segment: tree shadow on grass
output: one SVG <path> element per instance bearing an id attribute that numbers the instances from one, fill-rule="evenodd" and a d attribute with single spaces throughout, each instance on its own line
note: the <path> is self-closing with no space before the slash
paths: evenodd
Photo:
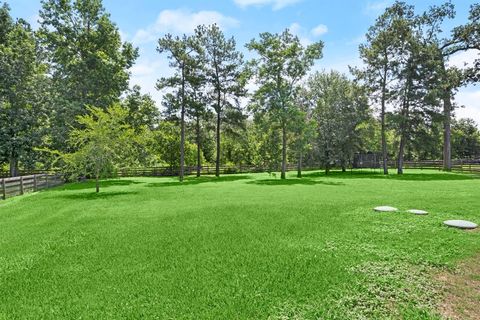
<path id="1" fill-rule="evenodd" d="M 395 172 L 388 175 L 384 175 L 383 172 L 355 171 L 349 171 L 345 172 L 337 171 L 332 171 L 327 175 L 322 171 L 311 172 L 303 174 L 304 177 L 313 178 L 323 178 L 346 179 L 375 179 L 394 180 L 417 181 L 438 181 L 461 180 L 470 180 L 480 178 L 480 176 L 471 174 L 452 173 L 429 170 L 418 170 L 418 172 L 412 173 L 408 172 L 400 175 Z"/>
<path id="2" fill-rule="evenodd" d="M 127 186 L 131 185 L 142 184 L 143 182 L 128 179 L 122 180 L 124 179 L 110 179 L 106 180 L 101 180 L 100 183 L 100 189 L 115 186 Z M 95 181 L 93 180 L 87 180 L 89 181 L 70 183 L 65 185 L 64 188 L 66 190 L 76 190 L 95 189 Z"/>
<path id="3" fill-rule="evenodd" d="M 212 176 L 190 177 L 186 177 L 183 182 L 177 181 L 166 181 L 162 182 L 150 183 L 146 184 L 146 187 L 166 187 L 190 185 L 194 185 L 206 183 L 211 183 L 230 182 L 242 180 L 247 180 L 252 178 L 247 175 L 225 175 L 220 177 Z"/>
<path id="4" fill-rule="evenodd" d="M 61 198 L 69 200 L 90 200 L 109 199 L 122 196 L 139 194 L 137 193 L 139 192 L 129 192 L 125 191 L 121 192 L 112 192 L 104 191 L 103 193 L 101 189 L 99 193 L 94 192 L 86 192 L 70 194 L 66 194 L 58 196 L 55 196 L 56 199 Z"/>

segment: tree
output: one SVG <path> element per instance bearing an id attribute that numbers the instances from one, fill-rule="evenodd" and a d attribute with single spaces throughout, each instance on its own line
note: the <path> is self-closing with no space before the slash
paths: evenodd
<path id="1" fill-rule="evenodd" d="M 190 117 L 194 118 L 195 134 L 195 140 L 197 147 L 196 177 L 200 177 L 201 173 L 202 161 L 202 121 L 208 119 L 209 115 L 208 111 L 206 107 L 205 95 L 201 91 L 202 82 L 199 81 L 192 92 L 188 100 L 189 108 L 188 107 Z"/>
<path id="2" fill-rule="evenodd" d="M 133 87 L 122 101 L 122 106 L 126 109 L 128 114 L 126 120 L 130 125 L 133 128 L 137 131 L 139 131 L 146 127 L 150 130 L 154 130 L 158 122 L 160 114 L 155 102 L 149 94 L 142 94 L 140 86 L 134 85 Z"/>
<path id="3" fill-rule="evenodd" d="M 43 49 L 50 65 L 55 101 L 55 115 L 52 135 L 55 148 L 61 149 L 65 146 L 63 142 L 71 127 L 76 125 L 75 120 L 77 115 L 86 114 L 86 105 L 93 105 L 104 109 L 119 101 L 121 94 L 127 89 L 130 74 L 128 70 L 133 64 L 138 55 L 138 51 L 129 42 L 122 42 L 118 28 L 110 19 L 103 6 L 101 0 L 43 0 L 39 15 L 41 24 L 39 35 Z"/>
<path id="4" fill-rule="evenodd" d="M 88 114 L 77 117 L 77 122 L 82 128 L 73 129 L 70 133 L 69 142 L 76 151 L 72 153 L 61 154 L 66 166 L 66 171 L 71 173 L 75 176 L 84 175 L 91 175 L 95 177 L 96 185 L 96 192 L 98 193 L 100 189 L 99 178 L 110 176 L 114 173 L 116 166 L 123 165 L 133 161 L 132 143 L 135 138 L 134 130 L 126 121 L 127 115 L 127 111 L 118 104 L 110 106 L 105 112 L 103 108 L 93 107 L 87 107 Z"/>
<path id="5" fill-rule="evenodd" d="M 292 115 L 291 130 L 292 131 L 293 147 L 294 152 L 297 159 L 297 177 L 302 178 L 302 170 L 304 154 L 312 147 L 312 141 L 315 136 L 315 122 L 313 116 L 313 108 L 310 99 L 311 97 L 307 89 L 299 89 L 295 98 L 295 103 L 297 108 Z"/>
<path id="6" fill-rule="evenodd" d="M 159 125 L 153 133 L 155 143 L 152 150 L 158 158 L 159 165 L 169 165 L 172 174 L 176 174 L 180 161 L 180 155 L 179 151 L 181 142 L 180 135 L 180 128 L 177 122 L 169 120 L 164 120 L 159 123 Z M 185 163 L 192 166 L 195 162 L 195 146 L 188 141 L 185 141 Z"/>
<path id="7" fill-rule="evenodd" d="M 315 73 L 308 79 L 307 88 L 313 114 L 316 121 L 316 128 L 318 131 L 318 142 L 327 174 L 332 163 L 339 161 L 343 171 L 345 171 L 348 163 L 352 160 L 354 152 L 358 151 L 361 145 L 359 130 L 362 129 L 360 125 L 369 120 L 370 113 L 367 97 L 363 88 L 350 81 L 346 76 L 334 71 L 330 73 Z"/>
<path id="8" fill-rule="evenodd" d="M 392 20 L 391 28 L 392 32 L 396 34 L 396 39 L 393 43 L 393 51 L 396 53 L 394 59 L 396 66 L 396 82 L 393 86 L 395 89 L 391 99 L 395 101 L 398 109 L 396 119 L 398 123 L 398 128 L 400 140 L 397 158 L 397 174 L 403 174 L 403 166 L 406 146 L 410 137 L 411 131 L 411 118 L 414 113 L 422 113 L 422 109 L 426 107 L 425 101 L 426 89 L 423 80 L 425 76 L 429 73 L 428 66 L 428 56 L 422 52 L 422 46 L 415 31 L 415 21 L 414 7 L 398 2 L 388 10 Z"/>
<path id="9" fill-rule="evenodd" d="M 469 118 L 465 119 L 461 119 L 453 122 L 452 129 L 452 153 L 456 158 L 461 159 L 465 159 L 478 157 L 480 154 L 480 132 L 474 120 Z"/>
<path id="10" fill-rule="evenodd" d="M 270 114 L 270 119 L 279 123 L 282 131 L 282 159 L 281 178 L 286 179 L 287 151 L 287 135 L 288 126 L 291 121 L 291 114 L 296 107 L 294 101 L 295 92 L 299 83 L 313 65 L 315 61 L 321 58 L 323 45 L 321 41 L 310 45 L 306 47 L 303 47 L 298 37 L 293 35 L 287 28 L 282 34 L 261 33 L 259 40 L 253 40 L 246 45 L 248 49 L 256 52 L 259 58 L 251 61 L 251 66 L 254 73 L 256 82 L 259 87 L 255 94 L 254 98 L 259 102 L 255 104 L 254 112 L 265 112 Z"/>
<path id="11" fill-rule="evenodd" d="M 423 26 L 422 33 L 424 46 L 429 47 L 435 59 L 437 69 L 436 82 L 439 97 L 443 103 L 443 121 L 444 125 L 443 136 L 443 164 L 444 170 L 451 170 L 452 166 L 451 159 L 452 155 L 451 148 L 451 128 L 452 114 L 455 106 L 453 102 L 456 89 L 467 82 L 477 81 L 474 75 L 476 67 L 461 72 L 454 67 L 448 67 L 448 61 L 450 57 L 456 53 L 469 50 L 480 50 L 480 4 L 473 4 L 470 9 L 469 21 L 465 24 L 453 28 L 448 37 L 442 37 L 443 33 L 442 26 L 443 21 L 448 18 L 453 19 L 455 16 L 454 6 L 450 1 L 440 6 L 433 6 L 427 11 L 423 13 L 420 17 Z"/>
<path id="12" fill-rule="evenodd" d="M 127 114 L 125 121 L 132 127 L 138 139 L 135 139 L 134 148 L 137 156 L 138 164 L 145 166 L 156 164 L 154 154 L 152 151 L 152 146 L 154 139 L 152 132 L 157 128 L 160 115 L 160 113 L 154 101 L 149 94 L 142 94 L 140 86 L 134 85 L 132 88 L 121 102 L 121 106 L 126 110 Z"/>
<path id="13" fill-rule="evenodd" d="M 180 161 L 179 180 L 183 181 L 184 177 L 185 153 L 185 118 L 188 106 L 188 91 L 192 84 L 196 82 L 198 72 L 195 70 L 202 66 L 199 63 L 199 55 L 201 51 L 200 47 L 196 38 L 186 35 L 173 37 L 170 33 L 159 39 L 158 43 L 157 52 L 162 53 L 167 52 L 171 67 L 175 69 L 175 73 L 171 77 L 165 78 L 161 78 L 157 83 L 157 89 L 161 90 L 168 87 L 176 89 L 175 94 L 169 93 L 169 97 L 172 103 L 168 104 L 175 110 L 178 106 L 180 110 L 181 141 L 180 144 Z"/>
<path id="14" fill-rule="evenodd" d="M 236 48 L 236 43 L 233 37 L 227 39 L 224 34 L 216 24 L 208 26 L 199 26 L 196 30 L 196 35 L 201 40 L 201 44 L 204 49 L 205 80 L 207 84 L 207 93 L 216 114 L 216 176 L 219 176 L 221 157 L 221 126 L 224 121 L 242 119 L 242 113 L 238 99 L 246 94 L 244 89 L 246 80 L 243 70 L 243 55 Z"/>
<path id="15" fill-rule="evenodd" d="M 270 118 L 270 113 L 264 113 L 256 112 L 254 115 L 254 120 L 253 127 L 257 144 L 258 159 L 254 163 L 263 169 L 267 169 L 268 172 L 278 171 L 278 164 L 281 163 L 282 157 L 282 139 L 281 128 L 277 125 L 276 121 L 272 121 Z"/>
<path id="16" fill-rule="evenodd" d="M 366 43 L 359 46 L 360 56 L 365 66 L 363 70 L 352 69 L 358 80 L 363 80 L 364 84 L 369 90 L 372 101 L 380 105 L 381 138 L 382 152 L 382 161 L 384 174 L 388 174 L 388 155 L 386 133 L 386 119 L 387 105 L 391 98 L 393 90 L 391 86 L 396 78 L 398 71 L 397 51 L 398 47 L 394 43 L 398 39 L 394 27 L 394 22 L 403 4 L 397 2 L 388 8 L 381 16 L 377 18 L 374 25 L 370 27 L 366 35 Z"/>
<path id="17" fill-rule="evenodd" d="M 9 7 L 4 3 L 0 8 L 0 145 L 0 156 L 8 160 L 10 175 L 14 176 L 18 175 L 19 159 L 24 159 L 33 152 L 33 147 L 40 142 L 42 134 L 41 128 L 46 120 L 46 114 L 43 91 L 44 84 L 49 82 L 45 77 L 45 69 L 38 56 L 35 36 L 28 23 L 21 19 L 14 21 L 9 14 Z"/>

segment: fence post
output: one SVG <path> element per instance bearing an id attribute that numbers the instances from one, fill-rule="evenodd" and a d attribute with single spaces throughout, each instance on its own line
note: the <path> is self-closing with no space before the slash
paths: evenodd
<path id="1" fill-rule="evenodd" d="M 2 188 L 2 199 L 5 200 L 6 200 L 6 186 L 5 179 L 2 179 L 2 184 L 1 182 Z"/>
<path id="2" fill-rule="evenodd" d="M 34 174 L 33 177 L 33 191 L 36 192 L 37 190 L 37 181 L 36 174 Z"/>
<path id="3" fill-rule="evenodd" d="M 23 176 L 20 176 L 20 195 L 23 195 L 24 193 L 24 189 Z"/>

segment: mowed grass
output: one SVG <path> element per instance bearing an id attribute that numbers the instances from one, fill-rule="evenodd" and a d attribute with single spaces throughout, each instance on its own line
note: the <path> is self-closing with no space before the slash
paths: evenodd
<path id="1" fill-rule="evenodd" d="M 189 178 L 181 185 L 175 178 L 131 178 L 103 181 L 100 194 L 94 194 L 94 184 L 90 182 L 71 184 L 47 191 L 0 201 L 0 319 L 30 318 L 87 319 L 347 319 L 377 318 L 437 319 L 436 305 L 442 300 L 442 290 L 433 279 L 435 274 L 480 251 L 480 234 L 443 227 L 442 221 L 448 219 L 465 219 L 480 222 L 480 179 L 473 176 L 425 170 L 387 177 L 369 172 L 334 172 L 328 177 L 322 172 L 309 172 L 300 180 L 292 173 L 286 181 L 263 174 Z M 372 207 L 389 204 L 403 210 L 414 208 L 428 210 L 428 216 L 417 216 L 406 213 L 374 213 Z"/>

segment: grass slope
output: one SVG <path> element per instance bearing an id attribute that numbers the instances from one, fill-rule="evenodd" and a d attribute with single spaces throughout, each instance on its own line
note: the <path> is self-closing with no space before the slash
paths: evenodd
<path id="1" fill-rule="evenodd" d="M 442 221 L 448 219 L 466 219 L 480 222 L 480 179 L 465 175 L 432 171 L 408 171 L 402 176 L 390 176 L 361 172 L 334 173 L 327 177 L 321 172 L 306 173 L 304 178 L 273 179 L 266 174 L 189 178 L 181 185 L 173 178 L 137 178 L 103 181 L 100 195 L 94 194 L 94 183 L 77 183 L 39 193 L 0 202 L 0 318 L 55 318 L 78 319 L 147 318 L 274 319 L 305 318 L 344 319 L 380 318 L 437 319 L 435 310 L 441 290 L 431 279 L 431 275 L 480 250 L 480 233 L 444 228 Z M 372 208 L 379 205 L 393 205 L 403 210 L 414 208 L 429 210 L 429 216 L 417 216 L 405 213 L 373 213 Z"/>

